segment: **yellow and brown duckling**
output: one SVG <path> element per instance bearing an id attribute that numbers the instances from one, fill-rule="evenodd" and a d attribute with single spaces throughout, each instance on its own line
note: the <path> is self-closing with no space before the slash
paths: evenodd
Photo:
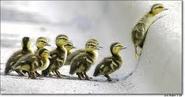
<path id="1" fill-rule="evenodd" d="M 28 54 L 31 54 L 32 53 L 31 48 L 31 42 L 29 37 L 23 37 L 22 40 L 22 49 L 17 51 L 15 53 L 14 52 L 12 56 L 11 54 L 11 56 L 8 60 L 6 64 L 5 71 L 4 70 L 5 75 L 9 74 L 13 69 L 12 70 L 12 66 L 14 66 L 17 61 L 18 60 L 22 57 Z M 16 71 L 19 75 L 23 75 L 20 71 Z"/>
<path id="2" fill-rule="evenodd" d="M 125 47 L 121 44 L 122 43 L 116 42 L 112 44 L 110 48 L 110 50 L 112 55 L 111 57 L 107 57 L 102 60 L 104 61 L 102 61 L 96 66 L 95 71 L 93 75 L 94 76 L 104 75 L 107 79 L 108 81 L 112 81 L 112 80 L 109 75 L 110 74 L 114 72 L 119 69 L 122 63 L 122 59 L 120 55 L 120 52 L 121 50 L 127 48 Z"/>
<path id="3" fill-rule="evenodd" d="M 98 50 L 102 47 L 100 47 L 98 41 L 94 39 L 91 39 L 87 41 L 85 47 L 85 49 L 80 52 L 73 58 L 72 59 L 70 63 L 71 67 L 70 68 L 70 72 L 68 73 L 72 74 L 76 73 L 78 76 L 78 77 L 80 80 L 83 79 L 89 80 L 90 79 L 86 73 L 90 68 L 92 64 L 94 64 L 96 59 L 98 55 L 97 50 Z"/>
<path id="4" fill-rule="evenodd" d="M 35 54 L 28 54 L 21 58 L 17 61 L 13 68 L 14 70 L 25 71 L 28 73 L 28 78 L 35 79 L 36 77 L 36 72 L 46 70 L 49 65 L 50 61 L 49 60 L 49 51 L 47 49 L 43 48 L 39 50 L 37 55 Z"/>
<path id="5" fill-rule="evenodd" d="M 136 57 L 140 56 L 141 54 L 142 49 L 145 41 L 146 35 L 150 26 L 158 19 L 160 19 L 155 16 L 162 12 L 166 10 L 168 10 L 161 4 L 154 4 L 149 12 L 143 17 L 139 20 L 139 21 L 134 27 L 132 31 L 132 40 L 134 44 L 135 52 Z"/>
<path id="6" fill-rule="evenodd" d="M 55 50 L 51 51 L 50 56 L 51 54 L 50 63 L 50 64 L 48 68 L 42 72 L 43 76 L 45 76 L 50 75 L 51 77 L 51 73 L 55 73 L 57 77 L 61 77 L 61 72 L 60 74 L 59 70 L 64 64 L 66 60 L 67 56 L 67 51 L 65 47 L 64 47 L 68 41 L 68 37 L 65 35 L 58 35 L 56 38 L 56 44 L 57 48 Z"/>
<path id="7" fill-rule="evenodd" d="M 75 56 L 81 53 L 84 53 L 85 51 L 85 49 L 81 49 L 77 50 L 73 52 L 67 56 L 66 63 L 65 64 L 69 65 L 71 61 L 72 61 Z M 91 39 L 88 41 L 93 41 L 93 42 L 97 44 L 95 45 L 99 45 L 98 41 L 95 39 Z M 95 55 L 98 56 L 98 52 L 96 51 L 93 52 L 97 54 Z M 100 48 L 101 48 L 101 47 L 100 46 Z"/>
<path id="8" fill-rule="evenodd" d="M 46 46 L 50 46 L 51 45 L 47 42 L 49 42 L 47 38 L 45 37 L 41 37 L 43 36 L 39 37 L 38 37 L 36 41 L 36 45 L 37 49 L 36 48 L 35 54 L 37 55 L 39 50 L 46 47 Z M 36 71 L 37 76 L 39 76 L 41 75 L 37 72 Z"/>

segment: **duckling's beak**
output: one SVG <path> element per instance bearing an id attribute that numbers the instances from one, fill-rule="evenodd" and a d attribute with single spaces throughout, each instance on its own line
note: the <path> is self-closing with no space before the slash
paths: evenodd
<path id="1" fill-rule="evenodd" d="M 73 46 L 72 48 L 74 49 L 77 48 Z"/>
<path id="2" fill-rule="evenodd" d="M 97 50 L 99 50 L 104 47 L 100 46 L 97 46 Z"/>
<path id="3" fill-rule="evenodd" d="M 166 8 L 164 8 L 164 11 L 169 10 Z"/>
<path id="4" fill-rule="evenodd" d="M 123 47 L 122 48 L 122 49 L 126 49 L 128 47 L 125 46 Z"/>
<path id="5" fill-rule="evenodd" d="M 48 58 L 51 59 L 52 58 L 49 54 Z"/>
<path id="6" fill-rule="evenodd" d="M 46 43 L 46 46 L 52 46 L 48 43 Z"/>
<path id="7" fill-rule="evenodd" d="M 100 49 L 104 47 L 100 46 L 99 46 Z"/>

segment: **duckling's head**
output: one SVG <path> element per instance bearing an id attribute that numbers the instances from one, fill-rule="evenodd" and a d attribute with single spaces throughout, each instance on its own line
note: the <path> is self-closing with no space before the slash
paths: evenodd
<path id="1" fill-rule="evenodd" d="M 74 49 L 75 48 L 72 42 L 68 41 L 65 45 L 64 47 L 66 48 L 69 53 L 72 49 Z"/>
<path id="2" fill-rule="evenodd" d="M 23 37 L 22 42 L 22 48 L 25 49 L 29 49 L 31 46 L 31 42 L 29 37 Z"/>
<path id="3" fill-rule="evenodd" d="M 157 3 L 159 4 L 154 4 L 151 9 L 150 12 L 151 14 L 156 15 L 163 11 L 167 10 L 168 9 L 164 8 L 163 4 Z"/>
<path id="4" fill-rule="evenodd" d="M 125 47 L 119 42 L 114 42 L 116 43 L 112 43 L 110 49 L 110 50 L 113 55 L 115 55 L 119 54 L 119 53 L 122 49 L 126 49 L 126 47 Z"/>
<path id="5" fill-rule="evenodd" d="M 68 36 L 61 34 L 60 36 L 59 34 L 56 38 L 56 45 L 60 47 L 66 45 L 68 41 L 69 41 Z"/>
<path id="6" fill-rule="evenodd" d="M 50 46 L 49 42 L 48 44 L 48 39 L 45 37 L 39 37 L 36 42 L 36 45 L 38 49 L 43 48 L 46 46 Z"/>
<path id="7" fill-rule="evenodd" d="M 99 42 L 95 39 L 90 39 L 86 42 L 85 47 L 85 49 L 88 51 L 100 50 L 99 49 L 103 47 L 99 46 Z"/>
<path id="8" fill-rule="evenodd" d="M 39 49 L 39 52 L 38 53 L 40 58 L 44 59 L 48 59 L 49 57 L 49 51 L 47 49 L 43 48 Z"/>

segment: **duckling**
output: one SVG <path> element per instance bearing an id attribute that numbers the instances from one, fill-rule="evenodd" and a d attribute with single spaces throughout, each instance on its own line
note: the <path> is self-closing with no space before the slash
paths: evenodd
<path id="1" fill-rule="evenodd" d="M 68 57 L 70 57 L 68 56 L 72 54 L 72 50 L 75 48 L 73 44 L 71 43 L 73 42 L 68 41 L 70 42 L 66 42 L 68 43 L 64 46 L 66 48 L 67 52 L 67 58 L 65 64 L 65 65 L 69 65 L 70 61 Z"/>
<path id="2" fill-rule="evenodd" d="M 89 80 L 90 79 L 86 73 L 90 68 L 93 63 L 94 65 L 94 63 L 97 58 L 96 57 L 98 56 L 97 49 L 98 51 L 101 47 L 99 45 L 98 41 L 94 39 L 91 39 L 87 41 L 85 47 L 85 49 L 80 52 L 73 58 L 72 59 L 70 63 L 70 72 L 68 73 L 72 74 L 76 73 L 77 74 L 79 79 L 81 80 L 85 78 L 87 80 Z"/>
<path id="3" fill-rule="evenodd" d="M 36 48 L 35 54 L 38 54 L 38 51 L 41 49 L 46 47 L 47 46 L 52 46 L 48 43 L 48 39 L 45 37 L 38 37 L 36 41 L 36 45 L 37 49 Z M 37 77 L 38 76 L 41 76 L 40 73 L 36 72 Z"/>
<path id="4" fill-rule="evenodd" d="M 120 68 L 122 63 L 122 59 L 119 53 L 120 53 L 121 50 L 127 48 L 122 46 L 124 45 L 120 44 L 122 43 L 116 42 L 112 44 L 110 48 L 111 53 L 112 55 L 111 57 L 107 57 L 103 59 L 104 60 L 100 62 L 96 67 L 95 71 L 93 75 L 94 76 L 104 75 L 107 79 L 108 81 L 112 81 L 112 80 L 109 75 L 110 74 L 114 72 Z"/>
<path id="5" fill-rule="evenodd" d="M 28 78 L 35 79 L 36 79 L 36 72 L 38 71 L 42 71 L 46 69 L 49 65 L 50 61 L 49 60 L 49 51 L 47 49 L 43 48 L 42 48 L 39 50 L 37 55 L 35 54 L 28 54 L 18 60 L 13 67 L 14 70 L 22 70 L 27 72 L 28 74 Z"/>
<path id="6" fill-rule="evenodd" d="M 64 63 L 69 65 L 73 58 L 77 55 L 81 53 L 84 53 L 85 51 L 85 49 L 81 49 L 77 50 L 73 52 L 67 56 L 66 63 Z M 95 45 L 99 45 L 98 41 L 95 39 L 92 39 L 88 40 L 93 42 L 97 44 Z M 97 54 L 94 54 L 97 56 L 96 59 L 98 56 L 98 53 L 96 49 L 95 51 L 93 52 Z M 99 48 L 102 48 L 100 45 Z"/>
<path id="7" fill-rule="evenodd" d="M 55 73 L 57 77 L 61 78 L 59 77 L 61 77 L 61 72 L 60 74 L 59 70 L 64 64 L 66 60 L 67 56 L 67 51 L 65 47 L 64 47 L 68 41 L 68 37 L 65 35 L 58 35 L 56 38 L 56 44 L 57 48 L 55 50 L 51 51 L 50 56 L 51 54 L 50 63 L 50 64 L 48 68 L 42 72 L 42 75 L 45 76 L 50 75 L 51 77 L 51 73 Z"/>
<path id="8" fill-rule="evenodd" d="M 5 70 L 4 73 L 6 75 L 10 73 L 12 70 L 13 72 L 12 66 L 14 66 L 18 59 L 19 59 L 24 56 L 28 54 L 31 54 L 32 52 L 31 47 L 30 43 L 31 44 L 30 38 L 28 37 L 23 37 L 22 40 L 22 49 L 17 51 L 15 53 L 14 52 L 12 56 L 11 54 L 11 56 L 8 60 L 6 64 Z M 23 75 L 24 74 L 20 71 L 16 71 L 19 75 Z"/>
<path id="9" fill-rule="evenodd" d="M 48 44 L 48 39 L 45 37 L 38 37 L 36 43 L 37 50 L 34 52 L 37 53 L 38 51 L 38 50 L 47 46 L 50 46 L 49 42 Z"/>
<path id="10" fill-rule="evenodd" d="M 132 31 L 132 40 L 134 44 L 136 58 L 137 57 L 141 55 L 141 51 L 142 51 L 145 40 L 149 27 L 158 19 L 160 18 L 156 18 L 156 14 L 157 15 L 162 12 L 166 10 L 168 10 L 161 4 L 154 4 L 149 12 L 143 17 L 139 20 L 139 21 L 134 27 Z"/>

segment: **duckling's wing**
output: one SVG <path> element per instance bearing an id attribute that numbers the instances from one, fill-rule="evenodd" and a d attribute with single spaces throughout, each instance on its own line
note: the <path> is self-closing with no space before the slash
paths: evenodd
<path id="1" fill-rule="evenodd" d="M 36 60 L 36 56 L 32 54 L 28 54 L 24 56 L 19 59 L 15 64 L 14 68 L 19 67 L 17 66 L 21 66 L 27 64 L 31 64 Z"/>
<path id="2" fill-rule="evenodd" d="M 140 40 L 144 38 L 144 34 L 146 30 L 145 27 L 146 25 L 143 23 L 137 23 L 133 29 L 132 32 L 132 37 L 134 44 L 139 38 Z"/>
<path id="3" fill-rule="evenodd" d="M 30 54 L 28 53 L 33 53 L 30 51 L 24 52 L 21 50 L 19 50 L 17 51 L 11 55 L 11 56 L 8 60 L 6 64 L 6 66 L 13 66 L 19 59 L 25 55 Z"/>
<path id="4" fill-rule="evenodd" d="M 93 76 L 97 76 L 100 75 L 100 74 L 105 72 L 105 70 L 103 69 L 107 68 L 105 67 L 110 68 L 110 64 L 111 65 L 113 61 L 111 57 L 106 57 L 108 58 L 104 58 L 103 61 L 102 61 L 96 66 L 95 71 L 93 75 Z"/>
<path id="5" fill-rule="evenodd" d="M 18 51 L 12 54 L 10 58 L 8 60 L 6 64 L 6 66 L 10 66 L 13 65 L 17 60 L 18 62 L 18 60 L 22 55 L 21 50 Z M 13 62 L 13 63 L 12 64 L 12 62 Z"/>
<path id="6" fill-rule="evenodd" d="M 12 68 L 13 65 L 17 62 L 20 57 L 22 57 L 22 54 L 20 49 L 19 51 L 17 51 L 11 55 L 7 61 L 5 66 L 5 70 L 4 73 L 7 74 L 9 73 Z"/>
<path id="7" fill-rule="evenodd" d="M 57 66 L 58 67 L 62 66 L 64 64 L 66 56 L 64 55 L 66 54 L 64 50 L 58 51 L 59 50 L 55 50 L 51 52 L 50 56 L 51 56 L 50 60 L 50 64 L 52 64 L 53 66 L 53 64 Z M 50 68 L 50 67 L 49 66 L 49 68 Z"/>
<path id="8" fill-rule="evenodd" d="M 76 71 L 77 70 L 79 69 L 80 65 L 82 65 L 82 63 L 84 63 L 87 59 L 86 58 L 87 56 L 85 52 L 83 53 L 81 53 L 73 58 L 71 62 L 70 73 L 70 74 L 74 74 Z"/>
<path id="9" fill-rule="evenodd" d="M 77 50 L 72 53 L 71 54 L 67 56 L 66 63 L 64 64 L 70 64 L 70 63 L 75 56 L 81 54 L 79 53 L 84 53 L 85 51 L 81 49 L 79 50 Z"/>
<path id="10" fill-rule="evenodd" d="M 51 58 L 49 59 L 56 59 L 58 56 L 56 50 L 54 50 L 50 52 L 50 54 Z"/>

